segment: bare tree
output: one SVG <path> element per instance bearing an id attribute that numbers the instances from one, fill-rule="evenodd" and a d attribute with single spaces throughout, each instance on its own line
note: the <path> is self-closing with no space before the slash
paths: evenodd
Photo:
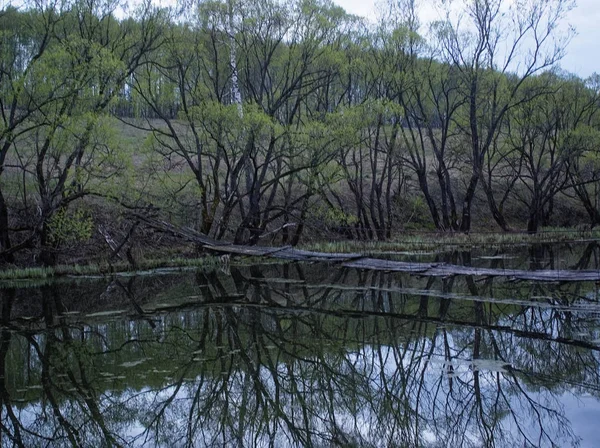
<path id="1" fill-rule="evenodd" d="M 486 159 L 506 114 L 513 108 L 538 96 L 541 92 L 532 89 L 523 95 L 525 81 L 560 60 L 571 35 L 569 31 L 562 33 L 560 27 L 566 14 L 575 4 L 570 0 L 556 0 L 548 1 L 530 0 L 514 3 L 497 0 L 470 0 L 460 4 L 458 11 L 453 9 L 454 3 L 448 2 L 445 11 L 445 19 L 434 24 L 433 30 L 436 41 L 435 52 L 443 62 L 452 66 L 460 75 L 460 91 L 465 100 L 460 119 L 455 120 L 455 124 L 466 137 L 469 145 L 469 174 L 465 191 L 462 196 L 461 231 L 469 231 L 472 221 L 471 210 Z M 505 224 L 500 220 L 499 224 L 505 228 Z M 493 198 L 488 198 L 491 204 Z"/>

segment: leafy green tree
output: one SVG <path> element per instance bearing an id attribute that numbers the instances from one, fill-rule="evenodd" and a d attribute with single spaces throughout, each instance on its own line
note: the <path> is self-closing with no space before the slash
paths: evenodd
<path id="1" fill-rule="evenodd" d="M 144 55 L 160 44 L 160 13 L 148 4 L 140 6 L 137 19 L 117 20 L 113 14 L 119 3 L 93 1 L 64 4 L 60 10 L 51 5 L 44 9 L 34 9 L 39 5 L 31 4 L 27 14 L 42 18 L 39 33 L 49 42 L 31 58 L 16 87 L 8 90 L 6 101 L 16 102 L 13 115 L 22 117 L 11 132 L 4 133 L 11 137 L 4 142 L 3 161 L 11 148 L 19 162 L 13 165 L 35 182 L 36 215 L 30 218 L 28 236 L 17 246 L 9 248 L 10 241 L 6 240 L 3 253 L 8 257 L 19 248 L 32 245 L 39 240 L 42 263 L 53 264 L 56 258 L 50 239 L 50 223 L 53 215 L 91 192 L 92 181 L 109 175 L 107 161 L 111 156 L 111 149 L 104 138 L 102 128 L 106 111 L 126 80 L 143 61 Z M 27 101 L 24 116 L 19 115 L 21 97 Z M 96 184 L 96 192 L 103 186 Z"/>
<path id="2" fill-rule="evenodd" d="M 532 0 L 512 5 L 501 0 L 472 0 L 465 3 L 459 13 L 451 9 L 453 5 L 447 4 L 446 19 L 435 24 L 436 50 L 444 63 L 453 67 L 459 75 L 459 91 L 465 102 L 461 115 L 455 122 L 461 134 L 465 136 L 469 146 L 469 158 L 470 172 L 462 199 L 460 230 L 469 231 L 472 220 L 471 209 L 481 177 L 486 158 L 499 131 L 505 115 L 513 108 L 538 96 L 541 92 L 533 89 L 527 90 L 528 96 L 524 96 L 524 84 L 526 80 L 552 66 L 562 57 L 569 35 L 561 34 L 558 27 L 573 4 L 568 0 L 556 0 L 544 1 Z M 493 213 L 501 227 L 506 227 L 500 216 Z M 494 210 L 492 198 L 488 197 L 488 201 Z"/>
<path id="3" fill-rule="evenodd" d="M 14 261 L 13 253 L 20 247 L 12 247 L 9 228 L 9 212 L 6 195 L 7 183 L 6 165 L 11 162 L 9 155 L 17 139 L 41 126 L 39 118 L 33 120 L 45 107 L 50 107 L 61 98 L 56 89 L 35 82 L 36 74 L 44 64 L 44 59 L 54 41 L 54 29 L 61 20 L 60 11 L 41 2 L 39 10 L 31 9 L 23 13 L 10 5 L 0 12 L 0 109 L 1 113 L 0 132 L 0 256 L 3 261 Z"/>
<path id="4" fill-rule="evenodd" d="M 561 78 L 549 73 L 526 81 L 524 95 L 528 96 L 527 90 L 539 91 L 539 84 L 551 88 L 551 93 L 546 94 L 525 102 L 512 110 L 507 116 L 507 134 L 504 144 L 511 155 L 511 160 L 509 165 L 512 169 L 511 179 L 515 179 L 516 185 L 513 195 L 523 204 L 528 212 L 527 230 L 535 233 L 540 226 L 549 225 L 553 213 L 555 201 L 559 194 L 566 194 L 570 191 L 585 198 L 586 188 L 592 181 L 584 171 L 594 147 L 594 134 L 590 126 L 596 111 L 596 96 L 578 79 Z M 594 217 L 593 208 L 587 208 L 593 222 Z"/>
<path id="5" fill-rule="evenodd" d="M 598 149 L 600 145 L 600 119 L 599 115 L 600 97 L 600 80 L 597 74 L 585 82 L 576 79 L 570 80 L 566 99 L 570 104 L 571 113 L 567 115 L 570 119 L 568 125 L 571 129 L 566 144 L 570 146 L 573 156 L 568 159 L 569 167 L 570 185 L 588 214 L 591 226 L 593 227 L 600 224 L 600 193 L 599 189 L 600 175 L 600 163 Z"/>
<path id="6" fill-rule="evenodd" d="M 331 65 L 326 61 L 330 52 L 328 46 L 335 43 L 339 35 L 335 29 L 347 19 L 342 10 L 326 3 L 309 2 L 289 3 L 245 1 L 237 3 L 225 2 L 206 2 L 182 24 L 171 28 L 164 48 L 155 55 L 154 62 L 136 71 L 134 88 L 159 120 L 147 117 L 140 126 L 153 132 L 155 150 L 161 159 L 183 164 L 191 172 L 191 177 L 182 177 L 179 184 L 182 188 L 191 178 L 197 187 L 196 197 L 190 196 L 190 207 L 196 202 L 199 209 L 197 229 L 221 239 L 231 232 L 235 241 L 256 243 L 269 224 L 291 218 L 296 207 L 306 211 L 307 200 L 314 192 L 303 179 L 302 171 L 313 169 L 327 159 L 329 152 L 318 153 L 306 146 L 304 136 L 314 130 L 310 97 L 323 87 L 324 80 L 331 79 Z M 307 188 L 310 193 L 291 194 L 291 186 Z M 176 115 L 168 106 L 177 103 Z"/>

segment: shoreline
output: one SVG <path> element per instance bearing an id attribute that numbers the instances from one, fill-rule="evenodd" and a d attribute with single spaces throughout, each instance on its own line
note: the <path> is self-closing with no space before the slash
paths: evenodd
<path id="1" fill-rule="evenodd" d="M 435 233 L 404 235 L 395 240 L 385 241 L 349 241 L 315 242 L 302 245 L 298 249 L 335 254 L 347 254 L 359 252 L 365 257 L 388 254 L 413 255 L 424 253 L 440 253 L 461 250 L 471 250 L 481 248 L 504 248 L 543 244 L 582 244 L 600 242 L 600 230 L 587 230 L 565 229 L 565 230 L 542 232 L 531 234 L 525 232 L 517 233 L 455 233 L 451 234 Z M 219 256 L 206 254 L 200 256 L 164 258 L 160 256 L 160 250 L 154 250 L 139 259 L 134 266 L 124 261 L 111 262 L 105 261 L 85 263 L 62 263 L 52 267 L 5 265 L 0 271 L 0 288 L 9 284 L 40 280 L 46 281 L 64 278 L 103 278 L 114 276 L 144 275 L 167 270 L 171 272 L 192 269 L 218 270 L 228 266 L 230 261 Z M 233 257 L 230 264 L 240 266 L 256 263 L 284 263 L 291 260 L 242 255 Z"/>

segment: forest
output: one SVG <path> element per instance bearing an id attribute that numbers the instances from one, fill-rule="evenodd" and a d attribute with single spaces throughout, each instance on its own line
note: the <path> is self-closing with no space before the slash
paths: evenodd
<path id="1" fill-rule="evenodd" d="M 59 255 L 111 249 L 115 253 L 136 237 L 146 243 L 160 238 L 144 229 L 144 219 L 156 219 L 221 240 L 243 244 L 274 243 L 294 246 L 308 239 L 387 241 L 407 230 L 466 233 L 483 229 L 539 231 L 550 226 L 593 228 L 600 223 L 600 113 L 600 75 L 584 79 L 558 68 L 573 33 L 564 18 L 573 6 L 569 0 L 469 0 L 458 6 L 449 2 L 437 21 L 421 24 L 416 0 L 391 1 L 375 23 L 349 14 L 329 0 L 222 0 L 184 1 L 166 9 L 145 1 L 129 9 L 114 0 L 29 0 L 0 9 L 0 263 L 57 263 Z"/>

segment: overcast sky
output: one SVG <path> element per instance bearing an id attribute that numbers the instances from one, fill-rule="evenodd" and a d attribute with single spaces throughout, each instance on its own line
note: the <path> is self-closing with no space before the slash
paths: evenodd
<path id="1" fill-rule="evenodd" d="M 600 73 L 600 0 L 577 0 L 577 6 L 568 15 L 566 23 L 575 27 L 577 33 L 568 46 L 566 55 L 560 62 L 560 66 L 567 71 L 574 73 L 585 79 L 593 73 Z M 373 20 L 376 16 L 376 4 L 381 0 L 332 0 L 343 7 L 349 13 L 366 17 Z M 425 5 L 429 0 L 420 0 Z"/>

